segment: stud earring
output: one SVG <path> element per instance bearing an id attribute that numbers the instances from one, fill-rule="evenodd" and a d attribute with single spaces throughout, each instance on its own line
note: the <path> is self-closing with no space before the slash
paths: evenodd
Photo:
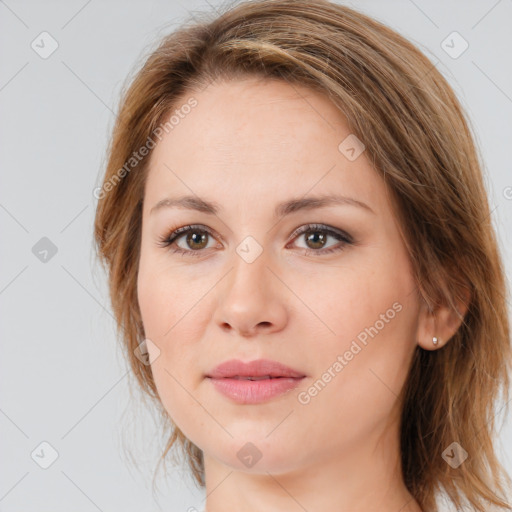
<path id="1" fill-rule="evenodd" d="M 436 345 L 438 344 L 438 339 L 437 337 L 433 337 L 432 340 L 433 344 Z"/>

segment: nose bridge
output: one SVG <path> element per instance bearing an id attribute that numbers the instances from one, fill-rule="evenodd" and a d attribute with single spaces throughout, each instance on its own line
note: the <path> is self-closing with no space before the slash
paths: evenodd
<path id="1" fill-rule="evenodd" d="M 228 292 L 244 296 L 244 302 L 252 297 L 258 299 L 257 295 L 263 295 L 275 293 L 275 291 L 270 289 L 271 285 L 269 277 L 272 277 L 272 273 L 267 267 L 272 264 L 270 253 L 251 237 L 248 237 L 239 244 L 233 257 L 233 267 L 230 278 L 228 280 Z"/>
<path id="2" fill-rule="evenodd" d="M 270 329 L 281 329 L 286 317 L 286 313 L 278 286 L 280 284 L 269 268 L 273 267 L 270 251 L 265 250 L 254 240 L 245 239 L 237 248 L 233 256 L 231 270 L 226 278 L 217 307 L 216 320 L 223 328 L 230 327 L 240 333 L 252 333 L 261 328 Z"/>

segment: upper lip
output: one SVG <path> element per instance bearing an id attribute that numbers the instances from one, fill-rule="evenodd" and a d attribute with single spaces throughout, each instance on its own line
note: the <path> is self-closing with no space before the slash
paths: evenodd
<path id="1" fill-rule="evenodd" d="M 289 367 L 276 361 L 265 359 L 254 360 L 247 363 L 237 359 L 233 359 L 224 362 L 213 369 L 206 377 L 215 378 L 244 377 L 263 377 L 267 376 L 274 377 L 303 378 L 305 374 Z"/>

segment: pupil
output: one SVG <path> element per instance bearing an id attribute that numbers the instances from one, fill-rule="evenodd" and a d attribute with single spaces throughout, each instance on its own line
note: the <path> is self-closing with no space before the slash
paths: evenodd
<path id="1" fill-rule="evenodd" d="M 204 234 L 197 235 L 197 232 L 193 232 L 195 233 L 190 233 L 187 238 L 187 242 L 191 242 L 191 239 L 194 244 L 200 244 L 202 241 L 204 245 L 204 243 L 206 239 L 206 234 L 202 233 Z M 198 248 L 201 248 L 205 245 L 202 246 Z"/>
<path id="2" fill-rule="evenodd" d="M 320 236 L 318 237 L 317 236 L 313 234 L 308 236 L 307 238 L 308 242 L 319 243 L 320 245 L 314 248 L 323 247 L 324 244 L 325 246 L 325 234 L 321 233 Z M 319 231 L 316 231 L 312 233 L 320 233 Z M 320 237 L 320 241 L 316 240 L 314 240 Z"/>

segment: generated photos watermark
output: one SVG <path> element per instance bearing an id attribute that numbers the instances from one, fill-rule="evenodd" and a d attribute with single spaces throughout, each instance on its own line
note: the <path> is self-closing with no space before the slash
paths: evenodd
<path id="1" fill-rule="evenodd" d="M 297 396 L 299 403 L 303 405 L 309 404 L 313 398 L 317 396 L 354 358 L 358 354 L 368 345 L 369 339 L 372 339 L 380 333 L 384 328 L 403 308 L 399 302 L 395 302 L 385 313 L 381 313 L 378 319 L 370 327 L 366 327 L 353 339 L 349 348 L 342 355 L 338 355 L 335 361 L 325 371 L 319 379 L 305 391 L 301 391 Z"/>

